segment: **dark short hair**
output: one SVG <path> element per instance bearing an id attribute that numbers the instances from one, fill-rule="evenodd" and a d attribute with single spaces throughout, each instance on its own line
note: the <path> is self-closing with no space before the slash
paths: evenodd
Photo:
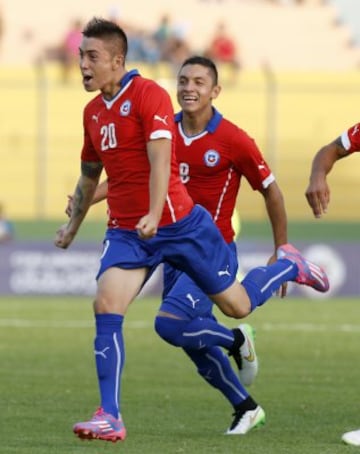
<path id="1" fill-rule="evenodd" d="M 93 17 L 86 25 L 82 32 L 83 36 L 90 38 L 98 38 L 110 41 L 118 41 L 119 48 L 120 46 L 125 58 L 128 50 L 128 42 L 127 37 L 123 29 L 114 22 L 98 17 Z"/>
<path id="2" fill-rule="evenodd" d="M 184 66 L 189 65 L 200 65 L 205 67 L 209 69 L 213 77 L 214 82 L 214 86 L 218 84 L 218 73 L 217 68 L 214 62 L 210 59 L 206 57 L 202 56 L 193 56 L 188 58 L 181 64 L 180 71 Z"/>

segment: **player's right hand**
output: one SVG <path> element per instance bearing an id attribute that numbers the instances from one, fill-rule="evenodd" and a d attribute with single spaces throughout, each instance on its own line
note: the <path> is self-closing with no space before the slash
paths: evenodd
<path id="1" fill-rule="evenodd" d="M 312 210 L 315 217 L 319 219 L 322 215 L 327 213 L 327 210 L 330 199 L 330 190 L 326 181 L 326 179 L 317 180 L 311 181 L 305 193 L 306 198 Z"/>
<path id="2" fill-rule="evenodd" d="M 68 224 L 64 224 L 57 230 L 54 242 L 55 246 L 61 248 L 66 249 L 70 245 L 72 241 L 75 236 L 75 234 L 68 230 Z"/>

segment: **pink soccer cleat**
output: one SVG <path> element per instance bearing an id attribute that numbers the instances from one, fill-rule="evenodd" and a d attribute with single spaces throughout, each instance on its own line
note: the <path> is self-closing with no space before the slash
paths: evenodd
<path id="1" fill-rule="evenodd" d="M 126 430 L 122 420 L 120 419 L 116 419 L 113 415 L 104 412 L 103 408 L 98 408 L 90 421 L 76 423 L 73 427 L 73 431 L 79 438 L 91 440 L 94 439 L 98 439 L 115 442 L 124 440 L 126 436 Z"/>
<path id="2" fill-rule="evenodd" d="M 298 266 L 298 274 L 294 282 L 311 287 L 320 292 L 327 292 L 329 289 L 329 281 L 326 273 L 323 268 L 309 261 L 301 255 L 301 254 L 295 247 L 290 244 L 286 244 L 279 247 L 277 251 L 277 255 L 278 259 L 287 259 L 294 263 Z"/>

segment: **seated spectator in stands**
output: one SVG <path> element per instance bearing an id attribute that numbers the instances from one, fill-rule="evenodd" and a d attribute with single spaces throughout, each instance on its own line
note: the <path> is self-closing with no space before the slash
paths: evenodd
<path id="1" fill-rule="evenodd" d="M 64 82 L 68 82 L 72 68 L 78 65 L 79 59 L 79 48 L 82 38 L 82 21 L 76 18 L 72 23 L 69 29 L 66 33 L 63 41 L 60 47 L 60 61 L 62 65 L 62 69 L 63 71 L 62 76 Z"/>
<path id="2" fill-rule="evenodd" d="M 4 213 L 4 209 L 2 204 L 0 204 L 0 244 L 8 241 L 14 238 L 14 228 L 12 222 L 9 221 L 6 217 Z"/>
<path id="3" fill-rule="evenodd" d="M 217 26 L 213 37 L 208 47 L 205 51 L 205 56 L 213 60 L 218 64 L 224 64 L 229 66 L 230 72 L 230 80 L 233 84 L 235 82 L 237 74 L 241 67 L 241 65 L 239 61 L 238 50 L 237 46 L 234 40 L 227 31 L 226 26 L 224 22 L 220 22 Z"/>

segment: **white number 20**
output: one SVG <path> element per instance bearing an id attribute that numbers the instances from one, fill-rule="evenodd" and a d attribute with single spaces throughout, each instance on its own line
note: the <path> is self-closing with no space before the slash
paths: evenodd
<path id="1" fill-rule="evenodd" d="M 117 146 L 117 142 L 115 130 L 115 125 L 114 123 L 110 123 L 110 124 L 102 126 L 100 132 L 102 136 L 101 145 L 101 150 L 104 151 L 108 150 L 110 148 L 114 148 Z"/>

